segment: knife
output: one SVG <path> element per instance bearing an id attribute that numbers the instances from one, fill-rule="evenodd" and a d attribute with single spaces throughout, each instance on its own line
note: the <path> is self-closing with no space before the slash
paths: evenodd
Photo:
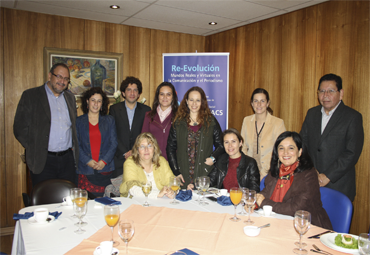
<path id="1" fill-rule="evenodd" d="M 308 237 L 308 239 L 315 238 L 320 238 L 321 235 L 332 232 L 333 231 L 330 230 L 326 231 L 322 233 Z"/>

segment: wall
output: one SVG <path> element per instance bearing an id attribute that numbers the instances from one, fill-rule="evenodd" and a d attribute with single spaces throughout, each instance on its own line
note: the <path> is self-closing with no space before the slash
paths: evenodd
<path id="1" fill-rule="evenodd" d="M 44 82 L 43 63 L 43 47 L 49 47 L 124 53 L 123 76 L 130 75 L 139 77 L 143 83 L 143 96 L 148 99 L 150 105 L 156 87 L 162 80 L 162 53 L 181 52 L 230 52 L 230 93 L 229 126 L 240 129 L 243 117 L 252 114 L 248 99 L 254 89 L 258 87 L 266 88 L 271 93 L 271 106 L 275 115 L 284 119 L 287 129 L 299 131 L 308 109 L 318 104 L 316 96 L 317 82 L 323 74 L 331 72 L 341 75 L 344 81 L 344 102 L 362 113 L 364 119 L 365 143 L 361 158 L 357 166 L 357 195 L 354 203 L 355 207 L 351 233 L 368 232 L 370 217 L 369 203 L 370 199 L 369 176 L 370 168 L 366 159 L 370 158 L 369 139 L 370 124 L 369 76 L 369 2 L 361 1 L 331 1 L 319 5 L 210 36 L 204 37 L 72 18 L 6 9 L 1 9 L 0 74 L 0 142 L 1 214 L 0 225 L 2 229 L 13 226 L 12 214 L 22 208 L 23 204 L 21 194 L 26 189 L 25 166 L 18 155 L 23 153 L 23 148 L 14 137 L 12 129 L 15 111 L 22 92 L 26 89 L 40 85 Z"/>
<path id="2" fill-rule="evenodd" d="M 132 75 L 140 78 L 143 84 L 143 96 L 149 100 L 146 104 L 150 105 L 156 87 L 162 80 L 162 67 L 161 63 L 162 53 L 205 51 L 205 37 L 154 30 L 80 19 L 13 10 L 2 8 L 1 13 L 0 31 L 2 40 L 0 42 L 1 49 L 0 54 L 0 116 L 1 120 L 0 129 L 0 146 L 1 158 L 0 162 L 1 194 L 1 218 L 0 227 L 2 232 L 15 224 L 12 215 L 23 207 L 22 192 L 26 192 L 26 168 L 19 155 L 23 153 L 24 149 L 14 137 L 13 132 L 13 124 L 16 108 L 22 93 L 26 89 L 38 86 L 44 83 L 43 56 L 43 48 L 47 47 L 123 53 L 123 76 Z"/>
<path id="3" fill-rule="evenodd" d="M 230 82 L 229 127 L 240 129 L 244 117 L 253 114 L 253 110 L 249 105 L 250 96 L 255 88 L 260 87 L 265 88 L 270 93 L 271 105 L 275 115 L 283 119 L 287 129 L 299 132 L 308 109 L 319 104 L 317 98 L 317 88 L 320 77 L 327 73 L 334 73 L 340 75 L 343 80 L 344 95 L 343 102 L 347 105 L 362 113 L 365 133 L 364 147 L 359 161 L 356 166 L 356 176 L 357 194 L 354 204 L 354 214 L 350 233 L 356 234 L 369 231 L 370 215 L 369 205 L 370 197 L 370 168 L 368 159 L 370 155 L 370 140 L 368 135 L 370 128 L 370 105 L 369 96 L 370 92 L 369 43 L 369 1 L 331 1 L 291 13 L 241 27 L 207 37 L 206 44 L 207 51 L 214 52 L 230 52 Z"/>

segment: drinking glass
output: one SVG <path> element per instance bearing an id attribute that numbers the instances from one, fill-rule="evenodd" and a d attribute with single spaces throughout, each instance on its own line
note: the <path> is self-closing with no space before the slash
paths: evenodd
<path id="1" fill-rule="evenodd" d="M 70 191 L 70 195 L 72 202 L 73 205 L 75 201 L 74 201 L 77 195 L 77 192 L 82 189 L 79 188 L 71 188 Z M 78 217 L 74 214 L 70 217 L 76 218 Z"/>
<path id="2" fill-rule="evenodd" d="M 119 206 L 110 204 L 111 205 L 105 205 L 104 208 L 104 214 L 105 220 L 107 224 L 111 229 L 112 235 L 112 239 L 110 240 L 114 243 L 113 244 L 114 247 L 119 245 L 119 242 L 113 240 L 113 232 L 114 228 L 117 224 L 119 220 L 120 213 Z"/>
<path id="3" fill-rule="evenodd" d="M 80 205 L 85 203 L 88 199 L 88 192 L 85 190 L 80 189 L 75 192 L 74 203 L 78 204 Z M 81 226 L 85 226 L 89 223 L 82 221 L 80 223 L 76 223 L 75 225 L 80 224 Z"/>
<path id="4" fill-rule="evenodd" d="M 200 177 L 197 177 L 195 180 L 194 184 L 196 189 L 197 189 L 197 193 L 198 197 L 196 201 L 199 202 L 200 202 L 200 194 L 201 194 L 200 190 L 201 188 L 199 184 L 200 180 Z"/>
<path id="5" fill-rule="evenodd" d="M 78 230 L 74 231 L 75 233 L 80 234 L 84 233 L 87 230 L 81 229 L 82 225 L 82 218 L 86 215 L 87 211 L 88 203 L 86 200 L 84 203 L 74 203 L 73 206 L 76 217 L 79 219 L 78 228 Z"/>
<path id="6" fill-rule="evenodd" d="M 176 195 L 180 187 L 180 182 L 179 178 L 178 178 L 174 176 L 173 175 L 170 179 L 169 185 L 174 192 L 175 192 L 175 196 L 173 200 L 173 201 L 170 202 L 170 204 L 179 204 L 178 200 L 177 202 L 176 199 Z"/>
<path id="7" fill-rule="evenodd" d="M 205 201 L 205 194 L 208 189 L 210 185 L 210 178 L 207 176 L 204 176 L 200 177 L 200 184 L 203 195 L 203 199 L 201 199 L 200 204 L 201 205 L 206 206 L 204 205 L 208 205 L 208 202 Z"/>
<path id="8" fill-rule="evenodd" d="M 303 210 L 299 210 L 295 212 L 294 219 L 294 226 L 297 232 L 300 234 L 299 247 L 294 249 L 293 252 L 297 254 L 303 255 L 308 253 L 307 250 L 301 248 L 305 246 L 302 246 L 301 238 L 302 240 L 302 235 L 306 233 L 310 227 L 311 221 L 311 214 L 308 212 Z"/>
<path id="9" fill-rule="evenodd" d="M 118 233 L 122 240 L 125 242 L 126 246 L 126 255 L 128 254 L 128 243 L 132 238 L 134 234 L 135 230 L 134 229 L 134 221 L 125 219 L 119 222 L 119 228 Z"/>
<path id="10" fill-rule="evenodd" d="M 241 201 L 242 209 L 238 214 L 243 216 L 247 215 L 247 213 L 244 208 L 245 204 L 246 191 L 247 192 L 250 190 L 247 188 L 240 188 L 242 192 L 242 197 Z"/>
<path id="11" fill-rule="evenodd" d="M 251 209 L 254 204 L 255 204 L 256 200 L 256 191 L 252 190 L 247 190 L 245 194 L 245 203 L 248 207 L 248 220 L 247 220 L 243 222 L 248 225 L 252 225 L 255 223 L 250 219 Z"/>
<path id="12" fill-rule="evenodd" d="M 142 190 L 146 198 L 145 203 L 143 205 L 144 207 L 148 207 L 149 205 L 148 200 L 147 202 L 148 196 L 151 193 L 152 189 L 152 183 L 149 181 L 145 181 L 147 182 L 142 185 Z"/>
<path id="13" fill-rule="evenodd" d="M 370 254 L 370 234 L 366 233 L 361 233 L 359 236 L 358 241 L 358 245 L 359 251 L 361 255 L 366 255 Z"/>
<path id="14" fill-rule="evenodd" d="M 236 222 L 240 221 L 240 218 L 237 218 L 236 213 L 236 208 L 237 206 L 240 202 L 243 194 L 241 189 L 237 187 L 234 187 L 230 189 L 230 199 L 231 201 L 234 205 L 234 217 L 230 218 L 230 220 Z"/>

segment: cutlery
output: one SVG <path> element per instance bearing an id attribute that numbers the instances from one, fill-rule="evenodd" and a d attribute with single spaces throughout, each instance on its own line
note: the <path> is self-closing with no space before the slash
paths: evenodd
<path id="1" fill-rule="evenodd" d="M 332 255 L 332 254 L 326 251 L 322 250 L 319 248 L 314 244 L 313 245 L 313 246 L 316 250 L 321 252 L 325 254 Z"/>
<path id="2" fill-rule="evenodd" d="M 321 235 L 332 232 L 331 230 L 327 231 L 326 231 L 322 233 L 319 233 L 319 234 L 308 237 L 308 239 L 315 238 L 320 238 Z"/>
<path id="3" fill-rule="evenodd" d="M 312 249 L 310 249 L 310 251 L 318 253 L 327 255 L 327 253 L 326 253 Z"/>
<path id="4" fill-rule="evenodd" d="M 267 227 L 271 226 L 270 225 L 270 223 L 269 223 L 267 224 L 266 224 L 262 226 L 258 227 L 259 229 Z"/>

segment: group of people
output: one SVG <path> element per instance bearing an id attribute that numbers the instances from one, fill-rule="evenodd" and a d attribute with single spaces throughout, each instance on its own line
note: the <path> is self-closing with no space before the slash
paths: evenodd
<path id="1" fill-rule="evenodd" d="M 67 90 L 70 76 L 68 67 L 61 63 L 53 66 L 49 72 L 48 81 L 42 86 L 25 91 L 20 99 L 14 122 L 14 134 L 26 150 L 26 159 L 33 185 L 45 180 L 57 178 L 66 179 L 98 196 L 102 195 L 112 178 L 122 175 L 122 182 L 119 189 L 122 196 L 143 196 L 141 185 L 149 180 L 152 184 L 151 197 L 174 197 L 175 193 L 168 186 L 170 178 L 175 176 L 181 180 L 183 188 L 193 189 L 196 177 L 209 176 L 212 186 L 219 188 L 243 187 L 257 191 L 257 206 L 272 205 L 275 212 L 294 216 L 296 209 L 311 211 L 313 224 L 331 229 L 330 221 L 322 206 L 319 187 L 324 186 L 338 190 L 353 200 L 355 195 L 355 165 L 361 153 L 364 139 L 361 114 L 342 103 L 343 91 L 341 78 L 333 74 L 324 75 L 319 81 L 318 96 L 321 105 L 309 110 L 300 133 L 286 131 L 284 121 L 272 115 L 269 94 L 265 89 L 259 88 L 252 93 L 251 102 L 254 114 L 244 118 L 241 131 L 231 128 L 222 132 L 220 125 L 209 109 L 205 92 L 199 87 L 189 88 L 179 106 L 175 88 L 171 83 L 163 82 L 157 87 L 152 108 L 137 102 L 142 92 L 142 85 L 139 79 L 129 76 L 122 82 L 120 88 L 124 101 L 111 106 L 108 113 L 109 99 L 100 87 L 95 87 L 85 91 L 82 97 L 82 116 L 77 116 L 74 96 Z M 266 188 L 260 191 L 260 180 L 265 180 Z"/>

